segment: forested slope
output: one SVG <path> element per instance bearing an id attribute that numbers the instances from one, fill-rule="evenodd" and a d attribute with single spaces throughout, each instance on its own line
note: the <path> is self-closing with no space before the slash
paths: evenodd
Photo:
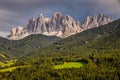
<path id="1" fill-rule="evenodd" d="M 13 80 L 119 80 L 120 78 L 120 53 L 120 19 L 106 25 L 96 28 L 84 31 L 84 32 L 74 35 L 64 39 L 58 41 L 49 46 L 42 49 L 39 49 L 32 52 L 30 54 L 28 57 L 21 58 L 15 65 L 20 65 L 18 66 L 25 65 L 29 65 L 29 67 L 19 68 L 15 70 L 12 72 L 1 73 L 0 76 L 1 79 Z M 56 65 L 65 64 L 69 62 L 85 63 L 83 64 L 86 64 L 79 68 L 72 68 L 56 69 L 55 67 Z"/>
<path id="2" fill-rule="evenodd" d="M 0 52 L 3 53 L 4 53 L 4 55 L 8 56 L 10 58 L 16 58 L 24 56 L 28 54 L 32 51 L 39 49 L 40 49 L 49 45 L 55 42 L 60 38 L 52 36 L 51 37 L 42 35 L 40 34 L 37 35 L 31 35 L 23 39 L 14 41 L 5 39 L 6 38 L 0 38 Z"/>

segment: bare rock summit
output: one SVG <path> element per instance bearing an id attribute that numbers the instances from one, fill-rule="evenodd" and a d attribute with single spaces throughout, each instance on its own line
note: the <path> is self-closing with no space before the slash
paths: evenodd
<path id="1" fill-rule="evenodd" d="M 111 19 L 103 14 L 102 13 L 97 16 L 98 15 L 96 15 L 92 17 L 93 16 L 88 16 L 81 25 L 80 22 L 73 19 L 71 16 L 67 15 L 63 16 L 61 13 L 57 12 L 51 17 L 53 18 L 46 18 L 42 15 L 44 14 L 40 14 L 38 18 L 37 19 L 33 18 L 29 19 L 26 26 L 24 27 L 18 26 L 20 27 L 14 28 L 12 29 L 10 35 L 9 34 L 8 39 L 14 40 L 18 40 L 23 38 L 29 35 L 34 34 L 41 34 L 49 36 L 57 36 L 63 38 L 70 36 L 74 34 L 76 34 L 88 29 L 100 26 L 108 23 L 111 22 Z"/>

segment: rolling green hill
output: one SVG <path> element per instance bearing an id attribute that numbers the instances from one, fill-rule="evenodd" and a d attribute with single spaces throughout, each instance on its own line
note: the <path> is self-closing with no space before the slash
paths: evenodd
<path id="1" fill-rule="evenodd" d="M 35 50 L 40 49 L 46 46 L 48 46 L 48 45 L 53 43 L 57 41 L 59 38 L 57 37 L 52 36 L 50 37 L 39 34 L 40 35 L 31 35 L 23 39 L 14 41 L 9 40 L 2 38 L 0 38 L 0 52 L 3 53 L 5 54 L 3 55 L 5 55 L 9 58 L 14 58 L 24 56 Z"/>

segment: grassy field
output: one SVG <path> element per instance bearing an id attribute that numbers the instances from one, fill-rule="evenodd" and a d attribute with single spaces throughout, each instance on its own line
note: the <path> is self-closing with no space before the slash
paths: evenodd
<path id="1" fill-rule="evenodd" d="M 66 62 L 63 64 L 59 65 L 55 65 L 55 69 L 59 69 L 68 68 L 79 68 L 85 65 L 85 63 L 81 62 Z"/>
<path id="2" fill-rule="evenodd" d="M 9 61 L 3 66 L 8 67 L 14 64 L 17 60 L 11 60 Z"/>
<path id="3" fill-rule="evenodd" d="M 11 61 L 4 62 L 0 62 L 0 67 L 4 69 L 0 69 L 0 72 L 4 72 L 9 71 L 10 72 L 17 68 L 18 68 L 18 66 L 14 67 L 10 67 L 17 61 L 15 60 L 9 60 Z"/>
<path id="4" fill-rule="evenodd" d="M 15 63 L 17 61 L 15 60 L 11 60 L 7 62 L 0 62 L 0 67 L 9 67 Z"/>
<path id="5" fill-rule="evenodd" d="M 7 72 L 11 72 L 16 69 L 18 68 L 27 67 L 25 66 L 14 66 L 16 67 L 11 67 L 3 69 L 0 70 L 0 73 Z"/>
<path id="6" fill-rule="evenodd" d="M 9 72 L 11 72 L 16 69 L 19 68 L 28 67 L 30 67 L 25 65 L 23 66 L 11 66 L 15 64 L 17 60 L 9 60 L 11 61 L 4 62 L 0 62 L 0 68 L 1 66 L 0 73 Z"/>
<path id="7" fill-rule="evenodd" d="M 5 58 L 7 57 L 3 54 L 0 54 L 0 57 Z"/>
<path id="8" fill-rule="evenodd" d="M 0 62 L 0 67 L 3 67 L 5 64 L 6 63 Z"/>

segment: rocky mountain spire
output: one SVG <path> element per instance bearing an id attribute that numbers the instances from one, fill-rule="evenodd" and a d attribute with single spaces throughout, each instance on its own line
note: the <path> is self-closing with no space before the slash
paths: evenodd
<path id="1" fill-rule="evenodd" d="M 35 18 L 30 18 L 32 19 L 29 19 L 26 26 L 26 30 L 30 33 L 31 33 L 35 30 L 34 29 L 36 22 Z"/>
<path id="2" fill-rule="evenodd" d="M 98 15 L 92 16 L 88 16 L 85 20 L 82 25 L 82 29 L 84 29 L 84 30 L 96 27 L 106 24 L 112 21 L 109 17 L 106 16 L 102 13 L 101 13 L 97 16 Z"/>
<path id="3" fill-rule="evenodd" d="M 43 15 L 44 14 L 40 14 L 36 21 L 35 31 L 34 29 L 35 33 L 42 33 L 46 31 L 45 19 Z"/>
<path id="4" fill-rule="evenodd" d="M 98 15 L 93 16 L 89 16 L 84 20 L 83 24 L 80 24 L 80 22 L 73 19 L 71 16 L 67 15 L 63 16 L 61 13 L 57 12 L 51 17 L 53 18 L 46 18 L 42 15 L 44 14 L 40 14 L 37 19 L 33 18 L 29 19 L 27 24 L 25 28 L 21 27 L 15 28 L 12 29 L 10 34 L 8 38 L 14 40 L 21 39 L 31 34 L 41 34 L 49 36 L 56 36 L 64 38 L 74 34 L 76 34 L 85 30 L 92 28 L 97 27 L 101 25 L 107 24 L 107 23 L 111 22 L 111 19 L 103 14 L 102 13 L 97 16 Z"/>

